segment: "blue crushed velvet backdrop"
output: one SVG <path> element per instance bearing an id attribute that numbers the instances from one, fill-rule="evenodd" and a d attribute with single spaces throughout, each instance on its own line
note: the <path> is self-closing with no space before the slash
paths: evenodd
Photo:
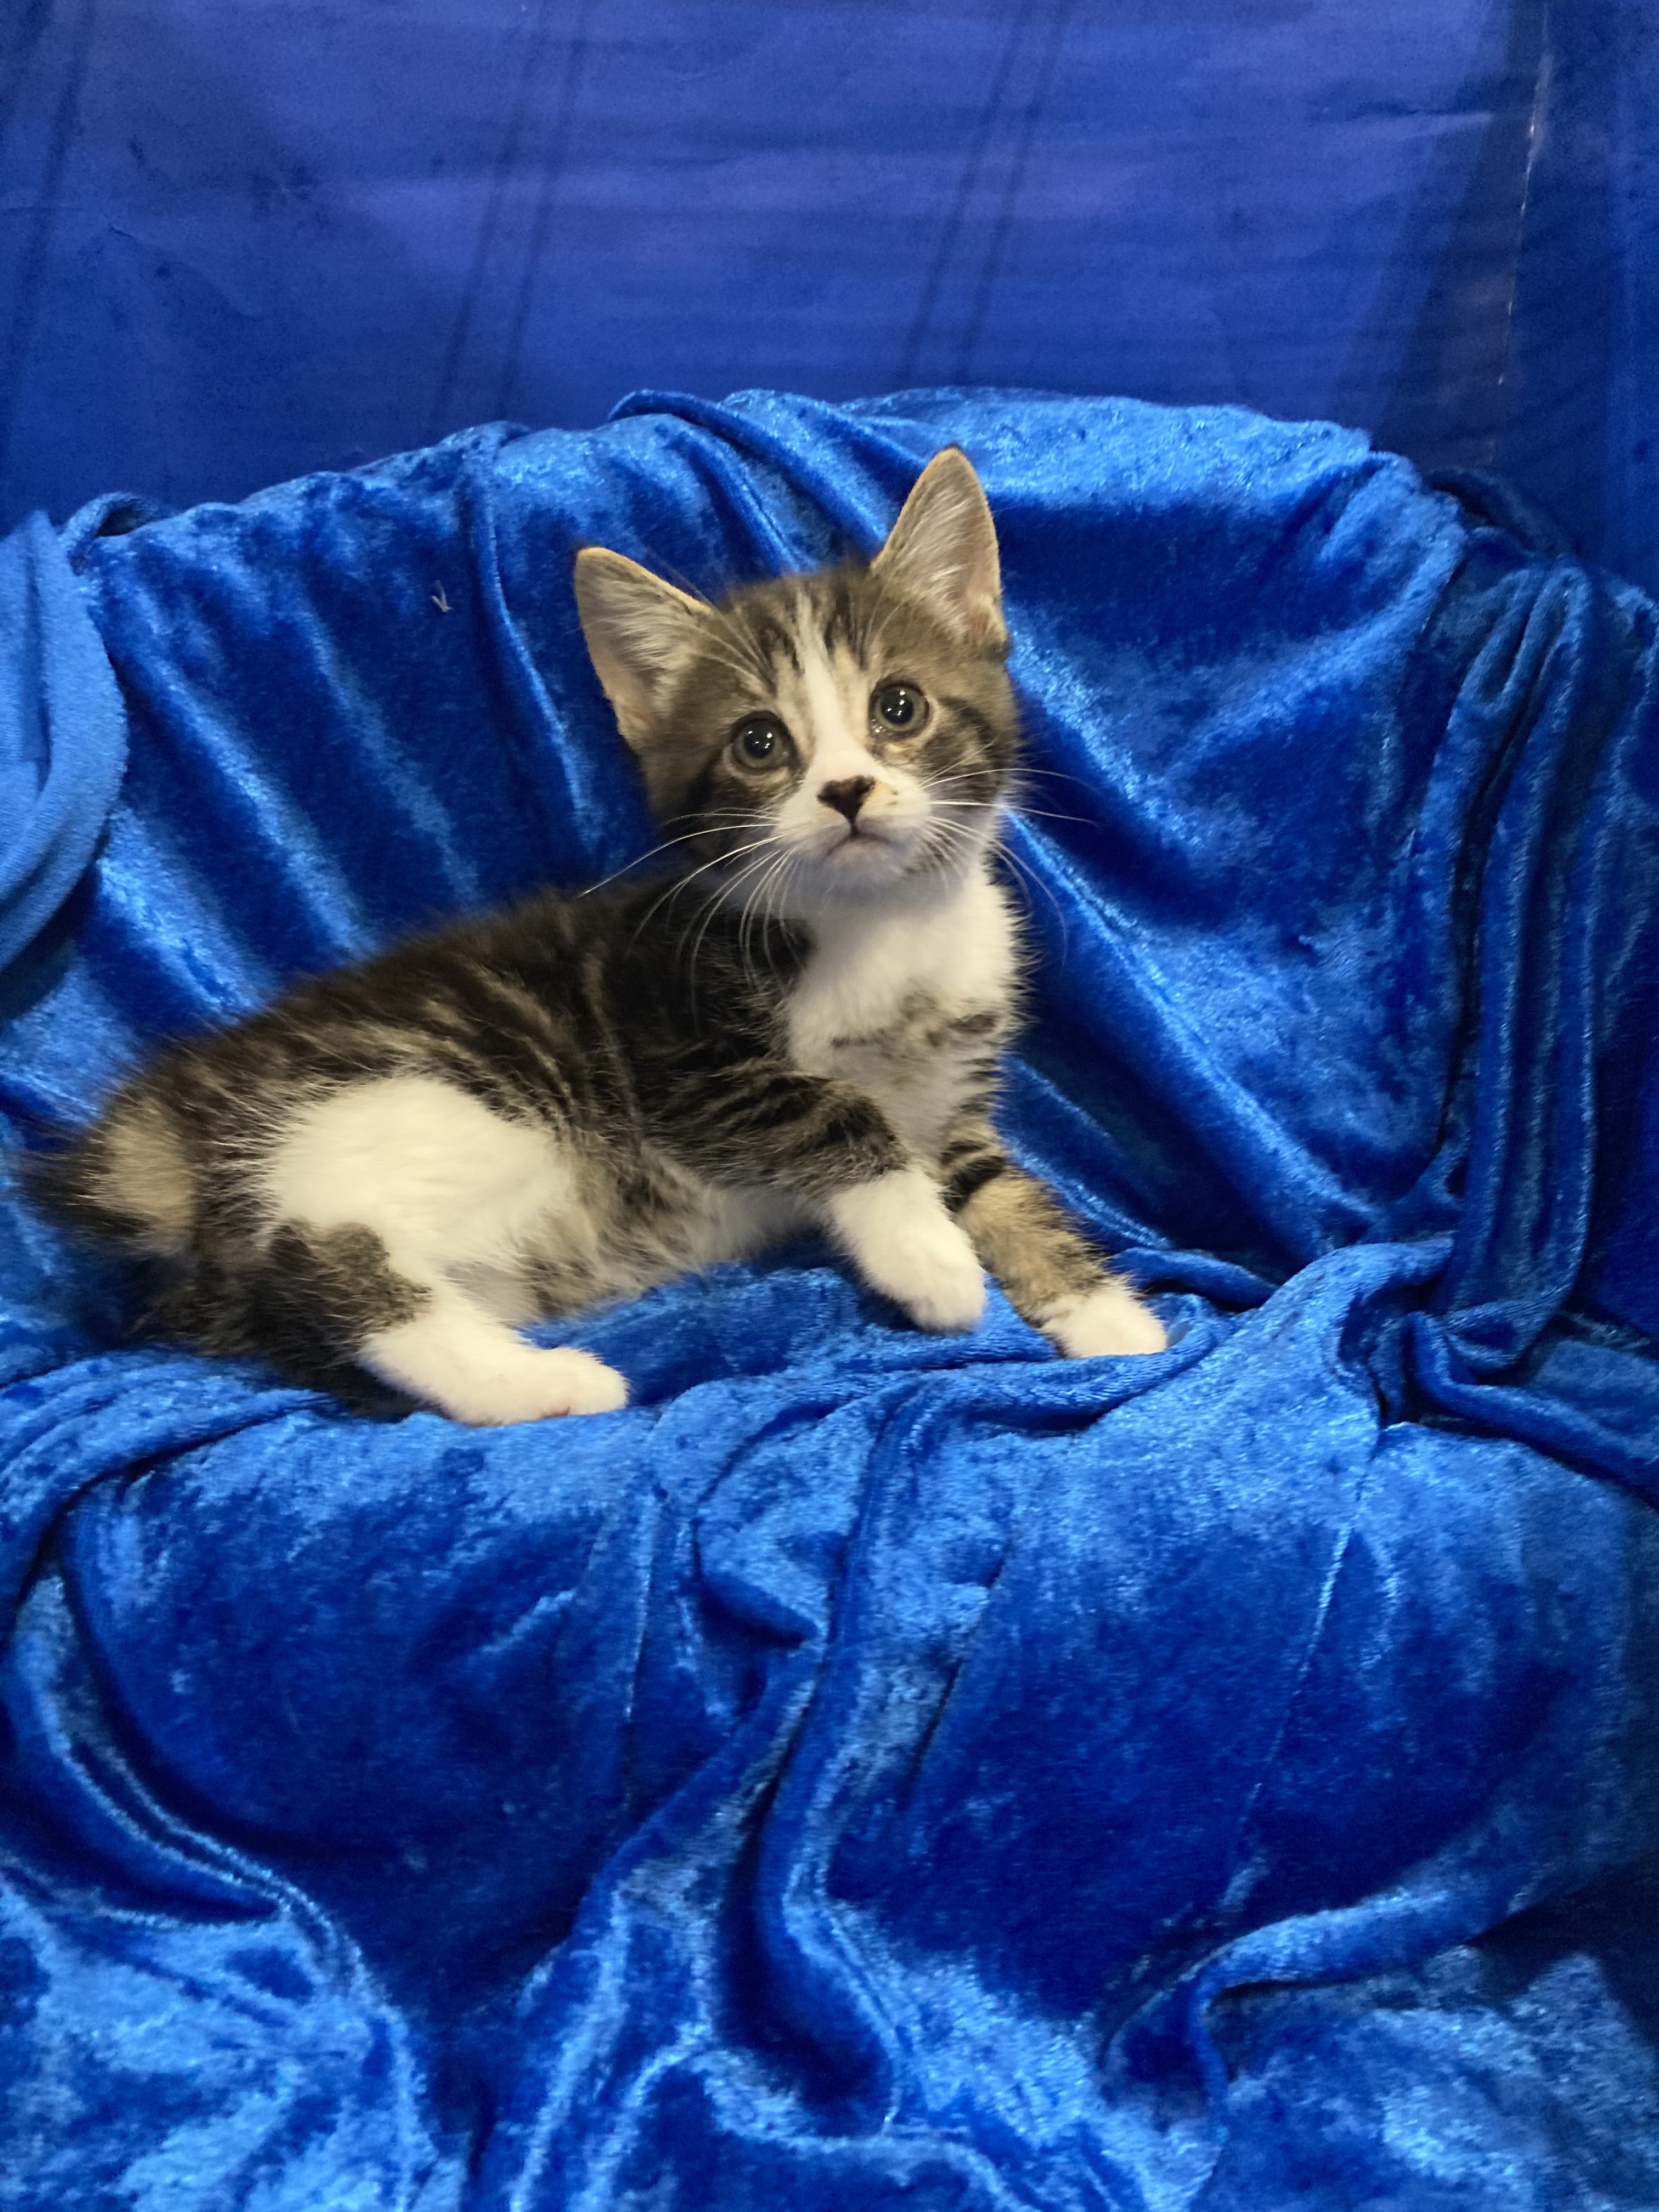
<path id="1" fill-rule="evenodd" d="M 147 1036 L 208 1022 L 433 913 L 623 865 L 647 838 L 639 799 L 575 629 L 570 549 L 597 538 L 705 585 L 878 542 L 921 460 L 948 437 L 967 444 L 998 512 L 1039 809 L 1013 840 L 1042 958 L 1040 1018 L 1010 1086 L 1010 1132 L 1158 1291 L 1181 1339 L 1156 1360 L 1061 1364 L 1000 1304 L 969 1342 L 912 1334 L 813 1248 L 674 1286 L 570 1330 L 629 1374 L 638 1402 L 619 1416 L 490 1433 L 362 1420 L 246 1368 L 117 1346 L 127 1292 L 12 1209 L 3 1224 L 1 2202 L 78 2210 L 892 2208 L 1651 2208 L 1659 2199 L 1659 1427 L 1656 616 L 1640 593 L 1516 542 L 1348 433 L 1215 411 L 945 393 L 834 410 L 806 400 L 633 401 L 597 434 L 474 432 L 388 464 L 149 523 L 106 502 L 66 535 L 93 629 L 41 532 L 7 552 L 10 788 L 99 791 L 122 738 L 93 633 L 118 677 L 131 761 L 94 870 L 10 969 L 1 1089 L 15 1131 L 79 1114 Z"/>
<path id="2" fill-rule="evenodd" d="M 779 386 L 834 400 L 926 383 L 988 384 L 1246 406 L 1355 425 L 1425 465 L 1498 465 L 1558 514 L 1586 555 L 1659 590 L 1659 0 L 9 0 L 0 15 L 0 529 L 41 505 L 57 520 L 114 483 L 182 506 L 415 446 L 491 416 L 586 428 L 636 385 L 702 392 Z"/>

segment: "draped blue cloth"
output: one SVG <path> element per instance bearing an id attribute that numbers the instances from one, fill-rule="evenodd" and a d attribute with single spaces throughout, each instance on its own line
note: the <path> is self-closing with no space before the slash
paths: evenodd
<path id="1" fill-rule="evenodd" d="M 1220 410 L 947 392 L 860 404 L 636 397 L 593 434 L 481 429 L 380 465 L 161 520 L 105 501 L 66 535 L 80 587 L 8 635 L 7 702 L 94 631 L 119 686 L 131 757 L 109 805 L 110 702 L 53 740 L 94 866 L 9 968 L 0 1093 L 15 1142 L 83 1113 L 150 1037 L 204 1026 L 431 915 L 627 866 L 651 831 L 575 625 L 571 550 L 598 540 L 701 588 L 877 545 L 924 458 L 963 441 L 996 510 L 1032 767 L 1008 859 L 1037 946 L 1036 1018 L 1007 1087 L 1008 1135 L 1156 1294 L 1176 1340 L 1157 1358 L 1064 1363 L 997 1297 L 972 1339 L 925 1338 L 807 1244 L 549 1329 L 617 1364 L 635 1399 L 621 1414 L 491 1432 L 360 1417 L 244 1366 L 130 1343 L 134 1286 L 10 1206 L 2 1227 L 0 2202 L 24 2208 L 854 2208 L 1645 2207 L 1659 2203 L 1659 1033 L 1655 609 L 1641 594 L 1494 526 L 1498 495 L 1438 492 L 1352 433 Z"/>
<path id="2" fill-rule="evenodd" d="M 119 787 L 125 763 L 125 727 L 118 687 L 64 552 L 44 517 L 38 514 L 0 544 L 0 623 L 7 639 L 0 667 L 0 971 L 21 953 L 57 913 L 85 872 Z"/>

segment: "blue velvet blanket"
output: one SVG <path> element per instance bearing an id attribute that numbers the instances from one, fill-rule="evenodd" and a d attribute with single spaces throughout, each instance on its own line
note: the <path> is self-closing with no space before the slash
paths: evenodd
<path id="1" fill-rule="evenodd" d="M 9 1206 L 0 1224 L 0 2206 L 45 2212 L 518 2212 L 1343 2208 L 1651 2208 L 1659 2203 L 1659 653 L 1648 600 L 1512 533 L 1491 487 L 1437 491 L 1350 433 L 1218 411 L 945 392 L 856 406 L 639 397 L 592 435 L 480 430 L 407 458 L 165 520 L 103 501 L 58 538 L 37 522 L 0 559 L 3 1103 L 14 1145 L 82 1113 L 149 1037 L 205 1025 L 431 915 L 623 866 L 650 841 L 641 799 L 576 629 L 571 550 L 596 539 L 701 587 L 877 545 L 922 459 L 955 438 L 980 467 L 999 521 L 1032 770 L 1007 859 L 1040 950 L 1036 1021 L 1007 1087 L 1007 1133 L 1154 1292 L 1178 1340 L 1157 1358 L 1062 1363 L 999 1301 L 971 1340 L 923 1338 L 812 1246 L 675 1285 L 565 1330 L 626 1372 L 636 1402 L 617 1415 L 481 1434 L 424 1413 L 375 1422 L 244 1367 L 132 1345 L 133 1285 Z"/>

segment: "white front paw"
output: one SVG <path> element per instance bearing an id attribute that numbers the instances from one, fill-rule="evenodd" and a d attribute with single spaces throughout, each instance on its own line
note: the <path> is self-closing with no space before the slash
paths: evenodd
<path id="1" fill-rule="evenodd" d="M 895 1238 L 878 1270 L 866 1269 L 873 1285 L 896 1299 L 921 1328 L 945 1334 L 973 1330 L 982 1316 L 986 1297 L 984 1273 L 966 1236 L 941 1208 L 937 1222 L 909 1226 Z"/>
<path id="2" fill-rule="evenodd" d="M 1061 1302 L 1041 1318 L 1040 1327 L 1066 1358 L 1158 1353 L 1168 1346 L 1168 1336 L 1159 1318 L 1122 1282 L 1109 1279 L 1096 1291 Z"/>
<path id="3" fill-rule="evenodd" d="M 968 1237 L 946 1211 L 934 1183 L 921 1170 L 897 1170 L 839 1194 L 828 1204 L 832 1227 L 871 1286 L 896 1300 L 918 1326 L 937 1333 L 971 1331 L 981 1318 L 985 1300 L 985 1277 Z"/>

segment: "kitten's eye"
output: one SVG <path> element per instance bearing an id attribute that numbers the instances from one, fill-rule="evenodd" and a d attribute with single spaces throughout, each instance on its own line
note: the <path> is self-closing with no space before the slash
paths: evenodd
<path id="1" fill-rule="evenodd" d="M 738 759 L 745 765 L 759 768 L 781 766 L 786 758 L 788 739 L 783 726 L 773 717 L 763 716 L 748 718 L 735 728 L 730 743 Z"/>
<path id="2" fill-rule="evenodd" d="M 912 735 L 921 726 L 926 712 L 926 699 L 921 691 L 908 684 L 896 683 L 884 686 L 873 695 L 872 704 L 872 725 L 880 732 Z"/>

